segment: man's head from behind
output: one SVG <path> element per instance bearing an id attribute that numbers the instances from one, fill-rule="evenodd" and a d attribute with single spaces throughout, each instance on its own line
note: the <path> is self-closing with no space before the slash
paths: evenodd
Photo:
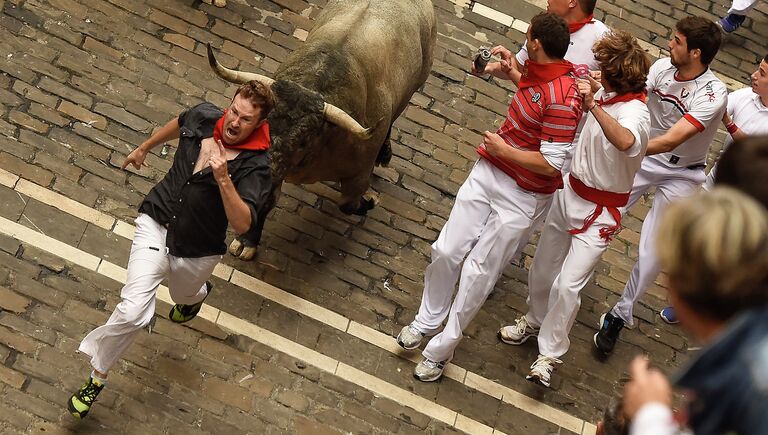
<path id="1" fill-rule="evenodd" d="M 645 89 L 647 76 L 650 66 L 650 61 L 646 53 L 639 45 L 636 39 L 628 33 L 620 30 L 613 30 L 596 42 L 592 50 L 601 72 L 601 79 L 608 89 L 621 95 L 631 92 L 640 92 Z"/>
<path id="2" fill-rule="evenodd" d="M 712 334 L 736 315 L 751 308 L 766 306 L 768 302 L 768 214 L 763 206 L 746 194 L 727 186 L 721 185 L 710 191 L 670 204 L 665 212 L 659 225 L 656 247 L 660 263 L 669 276 L 669 297 L 683 327 L 690 330 L 697 339 L 707 342 L 713 338 Z"/>
<path id="3" fill-rule="evenodd" d="M 703 17 L 691 16 L 678 21 L 674 34 L 668 45 L 671 60 L 673 65 L 679 68 L 693 64 L 709 65 L 712 61 L 720 48 L 722 38 L 720 30 L 715 23 Z"/>
<path id="4" fill-rule="evenodd" d="M 552 59 L 563 59 L 568 49 L 570 42 L 570 36 L 567 25 L 563 19 L 551 13 L 542 12 L 532 18 L 527 34 L 527 40 L 526 42 L 529 55 L 533 61 L 538 61 L 544 55 Z"/>
<path id="5" fill-rule="evenodd" d="M 597 0 L 547 0 L 547 11 L 565 19 L 571 18 L 576 19 L 593 15 Z"/>
<path id="6" fill-rule="evenodd" d="M 607 408 L 605 409 L 602 421 L 598 422 L 597 427 L 596 435 L 629 435 L 629 425 L 623 411 L 622 400 L 621 398 L 613 398 L 610 402 Z"/>
<path id="7" fill-rule="evenodd" d="M 238 88 L 224 116 L 224 121 L 222 139 L 227 145 L 235 145 L 244 141 L 265 122 L 267 116 L 275 104 L 274 97 L 269 87 L 262 83 L 254 80 L 243 84 Z"/>
<path id="8" fill-rule="evenodd" d="M 733 142 L 723 153 L 719 160 L 715 177 L 715 186 L 725 185 L 740 190 L 761 203 L 764 207 L 768 208 L 768 136 L 754 136 Z"/>

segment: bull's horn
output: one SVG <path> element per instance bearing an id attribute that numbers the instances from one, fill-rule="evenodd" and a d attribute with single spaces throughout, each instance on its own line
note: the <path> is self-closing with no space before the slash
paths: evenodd
<path id="1" fill-rule="evenodd" d="M 326 120 L 354 134 L 362 139 L 370 139 L 372 132 L 372 128 L 365 128 L 361 125 L 351 116 L 340 108 L 328 103 L 324 103 L 323 115 Z"/>
<path id="2" fill-rule="evenodd" d="M 274 82 L 274 80 L 263 75 L 229 69 L 221 65 L 216 59 L 213 52 L 210 42 L 207 46 L 208 58 L 210 66 L 219 76 L 228 81 L 240 84 L 255 80 L 260 82 L 267 86 L 271 86 Z"/>

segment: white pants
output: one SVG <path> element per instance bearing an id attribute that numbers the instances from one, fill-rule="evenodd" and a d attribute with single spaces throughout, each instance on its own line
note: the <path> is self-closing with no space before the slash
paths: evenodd
<path id="1" fill-rule="evenodd" d="M 728 14 L 746 15 L 750 11 L 754 8 L 758 0 L 734 0 L 731 7 L 728 11 Z"/>
<path id="2" fill-rule="evenodd" d="M 437 240 L 432 246 L 432 261 L 425 271 L 425 286 L 420 308 L 413 325 L 422 332 L 429 334 L 436 333 L 447 316 L 446 325 L 442 332 L 432 338 L 422 354 L 433 361 L 450 360 L 462 337 L 462 333 L 477 313 L 520 245 L 529 239 L 534 221 L 541 213 L 551 194 L 538 194 L 521 189 L 513 179 L 483 159 L 480 158 L 459 190 L 448 220 L 442 229 Z M 455 299 L 451 302 L 454 287 L 460 275 L 460 280 Z"/>
<path id="3" fill-rule="evenodd" d="M 654 282 L 660 271 L 660 267 L 655 251 L 656 235 L 658 228 L 659 221 L 668 204 L 674 201 L 694 195 L 700 188 L 706 177 L 704 169 L 670 168 L 652 158 L 644 158 L 642 165 L 635 178 L 627 209 L 631 207 L 650 187 L 656 187 L 653 203 L 643 223 L 640 236 L 639 251 L 639 257 L 631 272 L 630 278 L 625 287 L 622 296 L 612 310 L 613 315 L 620 317 L 626 324 L 633 325 L 633 305 L 645 292 L 649 285 Z"/>
<path id="4" fill-rule="evenodd" d="M 106 373 L 122 355 L 135 338 L 139 331 L 150 323 L 155 311 L 155 298 L 157 289 L 163 279 L 168 278 L 169 291 L 174 302 L 182 304 L 194 304 L 206 297 L 205 281 L 211 276 L 214 268 L 223 256 L 217 255 L 198 258 L 185 258 L 168 255 L 165 242 L 167 229 L 145 214 L 139 214 L 135 222 L 136 228 L 128 263 L 126 283 L 121 292 L 122 301 L 118 304 L 106 324 L 95 329 L 84 338 L 78 350 L 91 356 L 91 365 L 99 372 Z"/>
<path id="5" fill-rule="evenodd" d="M 600 236 L 599 229 L 612 227 L 617 224 L 606 208 L 588 229 L 583 233 L 572 235 L 567 231 L 576 228 L 582 228 L 585 218 L 593 214 L 596 204 L 578 196 L 567 182 L 564 189 L 556 193 L 550 210 L 547 216 L 529 274 L 528 286 L 529 292 L 527 302 L 529 309 L 526 315 L 528 323 L 541 328 L 538 337 L 539 354 L 551 357 L 558 358 L 565 354 L 569 348 L 570 342 L 568 335 L 576 317 L 580 304 L 580 292 L 588 282 L 601 255 L 608 248 L 608 242 Z"/>

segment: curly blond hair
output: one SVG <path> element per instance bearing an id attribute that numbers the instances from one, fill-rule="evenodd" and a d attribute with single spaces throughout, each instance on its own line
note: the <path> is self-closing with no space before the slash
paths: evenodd
<path id="1" fill-rule="evenodd" d="M 768 213 L 764 207 L 748 195 L 728 187 L 717 187 L 710 192 L 705 192 L 670 205 L 661 221 L 657 241 L 657 250 L 660 262 L 668 274 L 671 289 L 696 312 L 713 319 L 725 321 L 745 309 L 768 305 Z"/>
<path id="2" fill-rule="evenodd" d="M 640 46 L 636 39 L 627 32 L 613 29 L 595 43 L 593 47 L 593 53 L 601 71 L 602 75 L 613 90 L 620 95 L 632 92 L 640 92 L 645 89 L 647 76 L 651 63 L 647 54 Z"/>

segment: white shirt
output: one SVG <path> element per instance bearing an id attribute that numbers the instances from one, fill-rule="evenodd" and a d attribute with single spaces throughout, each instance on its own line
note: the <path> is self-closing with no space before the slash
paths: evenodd
<path id="1" fill-rule="evenodd" d="M 602 106 L 603 110 L 631 132 L 635 139 L 633 144 L 627 151 L 620 151 L 607 139 L 600 125 L 592 113 L 585 113 L 586 122 L 574 151 L 571 174 L 587 185 L 600 190 L 618 193 L 631 192 L 635 175 L 640 167 L 648 144 L 650 127 L 650 117 L 647 105 L 637 99 Z M 595 95 L 595 101 L 608 99 L 616 95 L 612 92 L 606 94 L 602 88 Z"/>
<path id="2" fill-rule="evenodd" d="M 670 58 L 663 58 L 656 61 L 651 67 L 647 78 L 648 104 L 651 120 L 651 138 L 658 137 L 665 133 L 678 121 L 684 117 L 700 131 L 670 152 L 649 156 L 669 167 L 684 167 L 701 164 L 705 164 L 708 151 L 726 108 L 727 100 L 727 88 L 714 74 L 709 68 L 698 77 L 687 81 L 680 81 L 675 78 L 678 69 L 672 65 Z"/>
<path id="3" fill-rule="evenodd" d="M 591 71 L 595 71 L 599 69 L 597 62 L 592 51 L 595 42 L 601 38 L 609 29 L 605 24 L 598 20 L 593 19 L 591 23 L 585 25 L 577 31 L 570 34 L 570 44 L 568 49 L 564 58 L 574 64 L 577 76 L 582 77 Z M 518 62 L 522 67 L 529 58 L 526 45 L 524 44 L 516 56 Z"/>
<path id="4" fill-rule="evenodd" d="M 743 132 L 748 135 L 768 135 L 768 107 L 764 106 L 759 96 L 753 92 L 751 88 L 743 88 L 728 94 L 727 112 L 733 121 L 739 128 Z M 704 187 L 709 191 L 713 186 L 717 167 L 716 163 L 708 174 Z M 734 140 L 729 133 L 726 137 L 722 151 L 726 150 Z"/>
<path id="5" fill-rule="evenodd" d="M 592 51 L 595 42 L 601 38 L 609 29 L 605 24 L 598 20 L 594 19 L 590 23 L 585 25 L 577 31 L 570 34 L 570 44 L 565 56 L 565 60 L 573 63 L 578 77 L 582 77 L 586 75 L 591 71 L 599 70 L 599 67 Z M 515 56 L 519 65 L 524 66 L 526 62 L 529 58 L 525 42 L 522 47 Z M 565 162 L 562 167 L 562 172 L 569 172 L 571 156 L 573 145 L 566 150 Z M 572 144 L 577 144 L 585 121 L 586 115 L 579 124 Z"/>

